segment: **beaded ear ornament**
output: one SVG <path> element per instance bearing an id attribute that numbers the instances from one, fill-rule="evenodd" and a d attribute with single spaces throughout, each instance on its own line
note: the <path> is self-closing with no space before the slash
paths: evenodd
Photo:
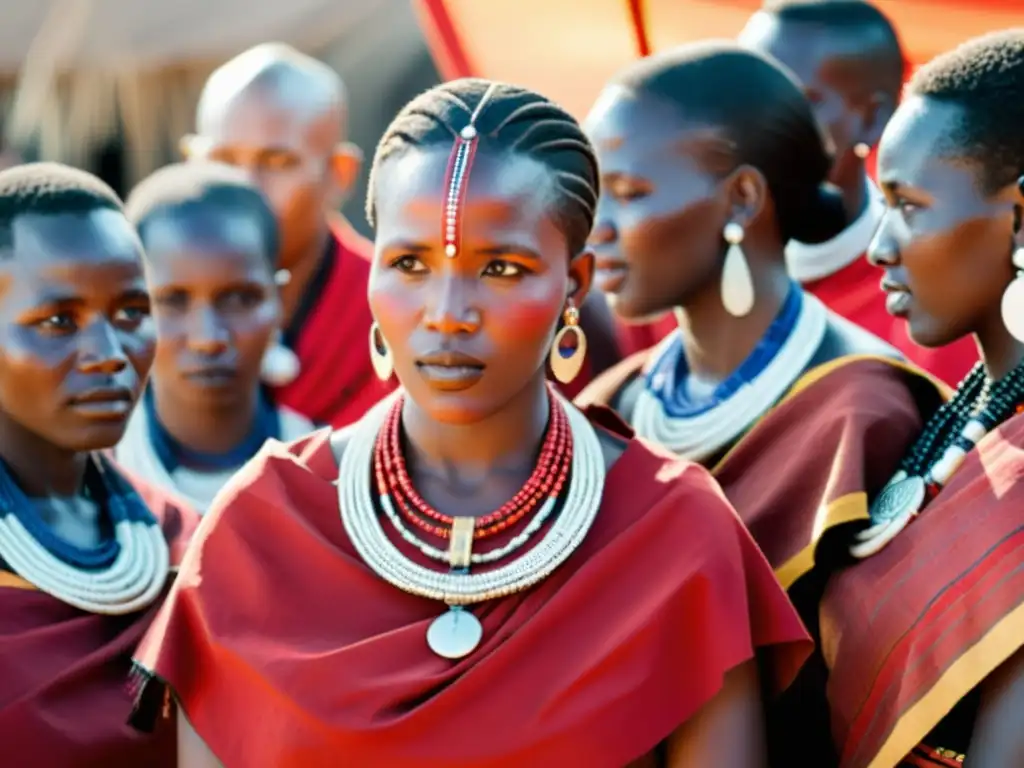
<path id="1" fill-rule="evenodd" d="M 466 197 L 470 172 L 475 158 L 479 137 L 475 122 L 496 87 L 492 84 L 487 90 L 474 110 L 467 125 L 457 135 L 449 159 L 445 180 L 446 197 L 442 218 L 442 225 L 445 253 L 448 258 L 454 258 L 458 255 L 461 244 L 462 224 L 462 211 Z"/>

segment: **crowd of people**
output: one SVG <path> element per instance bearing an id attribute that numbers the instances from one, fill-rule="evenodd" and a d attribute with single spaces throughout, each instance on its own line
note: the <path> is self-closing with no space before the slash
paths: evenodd
<path id="1" fill-rule="evenodd" d="M 637 60 L 609 81 L 583 124 L 540 93 L 478 78 L 446 82 L 413 99 L 392 121 L 370 163 L 366 210 L 375 242 L 364 242 L 337 212 L 363 167 L 361 151 L 346 140 L 346 89 L 331 68 L 284 45 L 262 44 L 225 63 L 207 81 L 180 162 L 157 171 L 122 201 L 99 179 L 79 169 L 43 162 L 0 170 L 0 728 L 4 765 L 64 768 L 325 768 L 332 766 L 683 768 L 1024 767 L 1024 27 L 970 40 L 907 75 L 898 36 L 883 14 L 865 0 L 768 0 L 736 39 L 693 43 Z"/>

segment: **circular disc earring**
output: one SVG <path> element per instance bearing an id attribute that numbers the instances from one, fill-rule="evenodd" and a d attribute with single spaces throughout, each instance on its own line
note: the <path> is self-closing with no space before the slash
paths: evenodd
<path id="1" fill-rule="evenodd" d="M 387 381 L 393 374 L 393 356 L 380 330 L 378 323 L 374 321 L 370 331 L 369 340 L 371 363 L 378 378 L 383 381 Z"/>
<path id="2" fill-rule="evenodd" d="M 1001 313 L 1003 321 L 1009 332 L 1019 341 L 1024 342 L 1024 246 L 1015 250 L 1013 257 L 1013 263 L 1016 273 L 1015 277 L 1004 291 L 1001 302 Z"/>
<path id="3" fill-rule="evenodd" d="M 863 160 L 869 156 L 871 151 L 871 146 L 863 142 L 859 142 L 853 146 L 853 151 L 855 156 Z"/>
<path id="4" fill-rule="evenodd" d="M 563 313 L 564 326 L 555 337 L 549 356 L 549 363 L 553 374 L 558 381 L 564 383 L 569 383 L 576 377 L 582 368 L 585 358 L 587 346 L 586 336 L 579 324 L 579 311 L 570 297 Z"/>
<path id="5" fill-rule="evenodd" d="M 722 303 L 727 312 L 736 317 L 746 316 L 751 310 L 754 304 L 754 288 L 751 273 L 741 245 L 745 234 L 742 226 L 735 222 L 728 222 L 723 231 L 723 237 L 729 245 L 723 266 L 720 289 Z"/>

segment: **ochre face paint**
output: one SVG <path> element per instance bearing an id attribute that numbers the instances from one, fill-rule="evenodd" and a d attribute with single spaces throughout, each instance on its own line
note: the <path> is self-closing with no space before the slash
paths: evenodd
<path id="1" fill-rule="evenodd" d="M 453 147 L 446 172 L 445 183 L 446 195 L 442 226 L 444 234 L 445 251 L 446 257 L 453 258 L 457 256 L 461 243 L 461 217 L 468 185 L 469 176 L 475 155 L 478 142 L 478 134 L 474 126 L 470 124 L 463 128 Z"/>

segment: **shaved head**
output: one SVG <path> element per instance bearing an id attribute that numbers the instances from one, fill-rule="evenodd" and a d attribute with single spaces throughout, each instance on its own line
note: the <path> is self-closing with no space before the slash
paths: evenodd
<path id="1" fill-rule="evenodd" d="M 197 109 L 196 126 L 200 134 L 206 133 L 205 127 L 219 120 L 242 101 L 256 100 L 291 116 L 297 122 L 310 123 L 327 119 L 335 128 L 334 142 L 341 139 L 346 127 L 347 94 L 344 84 L 336 72 L 327 65 L 284 44 L 268 43 L 253 47 L 225 63 L 210 76 L 202 92 Z"/>
<path id="2" fill-rule="evenodd" d="M 862 0 L 766 0 L 739 35 L 741 43 L 772 56 L 786 66 L 803 85 L 804 92 L 830 139 L 835 157 L 831 180 L 843 190 L 850 215 L 857 214 L 865 203 L 863 154 L 858 157 L 855 147 L 875 147 L 899 100 L 904 74 L 904 57 L 896 31 L 886 16 L 869 2 Z"/>
<path id="3" fill-rule="evenodd" d="M 804 32 L 826 49 L 831 57 L 845 61 L 851 68 L 856 67 L 863 88 L 884 90 L 896 101 L 904 80 L 904 56 L 895 30 L 886 16 L 869 2 L 862 0 L 766 0 L 740 37 L 755 39 L 758 35 L 758 28 L 780 23 Z"/>
<path id="4" fill-rule="evenodd" d="M 357 177 L 362 159 L 357 147 L 344 143 L 347 114 L 347 94 L 340 76 L 327 65 L 284 44 L 272 43 L 255 46 L 224 64 L 211 75 L 202 92 L 196 113 L 196 134 L 182 140 L 187 158 L 213 160 L 245 169 L 266 195 L 278 219 L 281 232 L 281 265 L 290 270 L 300 262 L 320 258 L 327 234 L 326 215 L 339 209 Z"/>

